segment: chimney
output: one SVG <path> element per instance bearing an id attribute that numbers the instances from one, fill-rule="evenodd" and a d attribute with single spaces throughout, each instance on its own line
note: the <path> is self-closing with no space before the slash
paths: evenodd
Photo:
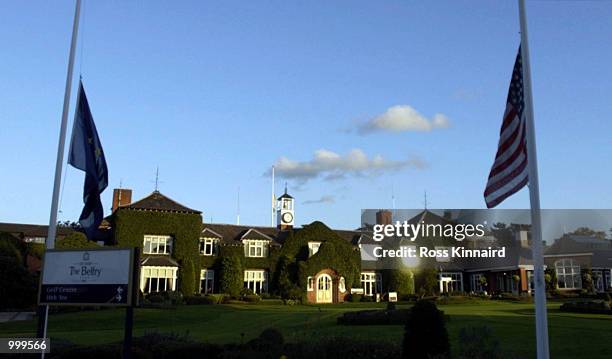
<path id="1" fill-rule="evenodd" d="M 385 225 L 391 224 L 392 220 L 392 212 L 388 210 L 379 210 L 376 214 L 376 224 L 380 224 Z"/>
<path id="2" fill-rule="evenodd" d="M 130 204 L 131 203 L 132 195 L 132 190 L 130 189 L 123 189 L 119 188 L 121 189 L 114 189 L 113 191 L 112 212 L 114 212 L 117 208 L 121 206 Z"/>
<path id="3" fill-rule="evenodd" d="M 518 240 L 522 248 L 530 248 L 528 236 L 528 231 L 523 229 L 519 229 L 517 233 Z"/>

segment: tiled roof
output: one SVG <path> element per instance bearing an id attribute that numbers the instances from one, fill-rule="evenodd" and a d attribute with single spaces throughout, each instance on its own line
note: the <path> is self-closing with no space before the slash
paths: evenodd
<path id="1" fill-rule="evenodd" d="M 164 195 L 158 191 L 153 191 L 150 195 L 130 204 L 119 207 L 123 208 L 140 210 L 163 211 L 168 212 L 189 213 L 200 214 L 201 212 L 187 207 L 175 201 Z"/>

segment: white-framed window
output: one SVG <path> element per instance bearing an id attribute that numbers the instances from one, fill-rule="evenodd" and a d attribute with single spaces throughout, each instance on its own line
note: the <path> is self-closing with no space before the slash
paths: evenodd
<path id="1" fill-rule="evenodd" d="M 307 291 L 313 291 L 314 289 L 314 277 L 310 276 L 308 276 L 307 279 Z"/>
<path id="2" fill-rule="evenodd" d="M 582 288 L 581 275 L 580 271 L 580 267 L 574 260 L 569 258 L 564 258 L 566 259 L 561 259 L 555 262 L 555 267 L 558 285 L 559 289 L 578 289 Z"/>
<path id="3" fill-rule="evenodd" d="M 246 257 L 268 257 L 268 249 L 269 241 L 265 240 L 244 240 L 244 248 Z"/>
<path id="4" fill-rule="evenodd" d="M 604 270 L 604 290 L 606 290 L 606 291 L 610 288 L 612 288 L 612 269 L 606 269 L 608 270 Z"/>
<path id="5" fill-rule="evenodd" d="M 219 239 L 217 238 L 200 238 L 199 247 L 200 254 L 207 256 L 211 256 L 219 254 L 218 253 Z"/>
<path id="6" fill-rule="evenodd" d="M 321 242 L 308 242 L 309 253 L 309 257 L 313 256 L 314 255 L 318 252 L 321 245 Z"/>
<path id="7" fill-rule="evenodd" d="M 142 266 L 141 271 L 141 290 L 145 293 L 149 293 L 167 291 L 176 291 L 177 267 Z"/>
<path id="8" fill-rule="evenodd" d="M 244 287 L 250 289 L 255 293 L 259 294 L 262 293 L 267 292 L 268 286 L 268 275 L 267 271 L 263 270 L 244 270 Z"/>
<path id="9" fill-rule="evenodd" d="M 442 272 L 438 274 L 441 291 L 442 293 L 455 292 L 463 292 L 463 276 L 461 272 Z"/>
<path id="10" fill-rule="evenodd" d="M 382 293 L 382 277 L 380 273 L 370 272 L 361 272 L 361 283 L 364 290 L 364 295 L 371 296 L 377 293 Z"/>
<path id="11" fill-rule="evenodd" d="M 483 292 L 485 291 L 485 287 L 482 283 L 482 282 L 481 278 L 485 277 L 484 274 L 478 273 L 471 275 L 471 288 L 473 292 Z"/>
<path id="12" fill-rule="evenodd" d="M 340 277 L 339 279 L 338 288 L 341 293 L 347 292 L 346 291 L 346 282 L 344 277 Z"/>
<path id="13" fill-rule="evenodd" d="M 290 199 L 284 198 L 283 200 L 282 198 L 281 205 L 282 209 L 287 210 L 292 210 L 292 201 Z"/>
<path id="14" fill-rule="evenodd" d="M 214 270 L 208 269 L 202 269 L 201 271 L 200 282 L 200 293 L 206 294 L 215 292 L 214 291 Z"/>
<path id="15" fill-rule="evenodd" d="M 143 254 L 155 254 L 168 255 L 172 253 L 172 245 L 173 240 L 171 236 L 157 235 L 145 235 L 144 237 Z"/>

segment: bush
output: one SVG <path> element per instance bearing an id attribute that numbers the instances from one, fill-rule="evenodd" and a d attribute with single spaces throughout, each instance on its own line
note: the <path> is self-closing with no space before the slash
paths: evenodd
<path id="1" fill-rule="evenodd" d="M 360 300 L 362 302 L 373 302 L 374 300 L 374 296 L 362 296 Z"/>
<path id="2" fill-rule="evenodd" d="M 403 343 L 402 358 L 407 359 L 427 359 L 432 356 L 448 355 L 450 348 L 448 333 L 446 329 L 443 313 L 438 310 L 434 302 L 428 301 L 420 300 L 413 307 L 406 323 Z"/>
<path id="3" fill-rule="evenodd" d="M 580 313 L 601 314 L 612 314 L 612 310 L 609 302 L 597 300 L 591 301 L 585 301 L 567 302 L 562 304 L 560 308 L 561 311 Z"/>
<path id="4" fill-rule="evenodd" d="M 350 294 L 349 299 L 350 302 L 360 302 L 362 299 L 363 295 L 359 294 Z"/>
<path id="5" fill-rule="evenodd" d="M 420 271 L 417 275 L 415 281 L 418 289 L 418 293 L 422 296 L 428 296 L 435 295 L 438 287 L 438 275 L 436 270 L 431 268 L 425 268 Z"/>
<path id="6" fill-rule="evenodd" d="M 272 328 L 268 328 L 263 331 L 258 337 L 250 341 L 248 345 L 257 351 L 263 352 L 267 353 L 270 357 L 278 357 L 282 349 L 284 342 L 284 338 L 281 332 L 277 330 Z"/>
<path id="7" fill-rule="evenodd" d="M 19 261 L 17 257 L 4 256 L 0 256 L 0 310 L 29 308 L 34 306 L 36 302 L 37 288 L 37 276 L 30 274 L 23 264 Z"/>
<path id="8" fill-rule="evenodd" d="M 206 305 L 217 304 L 217 299 L 214 297 L 206 295 L 205 296 L 195 295 L 196 296 L 191 296 L 185 297 L 185 303 L 188 305 Z"/>
<path id="9" fill-rule="evenodd" d="M 246 295 L 242 297 L 242 299 L 244 302 L 251 303 L 257 303 L 261 301 L 261 297 L 259 295 L 255 294 L 249 294 L 251 295 Z"/>
<path id="10" fill-rule="evenodd" d="M 66 236 L 56 241 L 55 248 L 58 249 L 90 249 L 101 248 L 96 242 L 88 240 L 85 234 L 81 232 L 73 232 Z"/>
<path id="11" fill-rule="evenodd" d="M 369 310 L 345 312 L 343 315 L 337 318 L 338 324 L 347 325 L 404 325 L 410 315 L 410 309 L 399 309 L 397 310 Z"/>
<path id="12" fill-rule="evenodd" d="M 490 328 L 485 326 L 483 327 L 474 327 L 462 328 L 459 333 L 459 357 L 467 359 L 497 359 L 501 358 L 499 341 L 494 336 Z"/>

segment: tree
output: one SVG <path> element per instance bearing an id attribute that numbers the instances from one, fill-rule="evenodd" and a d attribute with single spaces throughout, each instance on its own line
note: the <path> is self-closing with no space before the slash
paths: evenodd
<path id="1" fill-rule="evenodd" d="M 222 258 L 221 265 L 220 288 L 222 292 L 234 297 L 238 297 L 243 286 L 244 278 L 241 259 L 233 253 Z"/>
<path id="2" fill-rule="evenodd" d="M 100 246 L 96 243 L 87 239 L 84 233 L 78 232 L 74 232 L 67 235 L 67 236 L 56 241 L 55 248 L 60 249 L 90 249 L 99 248 Z"/>
<path id="3" fill-rule="evenodd" d="M 387 275 L 382 278 L 388 277 L 387 287 L 386 285 L 388 291 L 393 291 L 397 292 L 399 296 L 411 295 L 415 293 L 414 275 L 410 269 L 404 268 L 398 268 L 387 271 Z"/>
<path id="4" fill-rule="evenodd" d="M 403 342 L 402 359 L 428 359 L 434 357 L 442 357 L 449 354 L 450 348 L 448 333 L 446 329 L 444 317 L 442 312 L 438 310 L 434 302 L 425 300 L 420 300 L 412 308 L 405 327 L 405 332 Z"/>
<path id="5" fill-rule="evenodd" d="M 0 253 L 0 310 L 23 308 L 31 306 L 36 302 L 37 284 L 36 276 L 31 274 L 20 260 L 21 256 L 18 256 L 14 253 Z"/>
<path id="6" fill-rule="evenodd" d="M 436 269 L 430 268 L 425 268 L 420 271 L 417 276 L 417 285 L 418 291 L 422 296 L 429 295 L 434 295 L 438 286 L 438 275 Z"/>

